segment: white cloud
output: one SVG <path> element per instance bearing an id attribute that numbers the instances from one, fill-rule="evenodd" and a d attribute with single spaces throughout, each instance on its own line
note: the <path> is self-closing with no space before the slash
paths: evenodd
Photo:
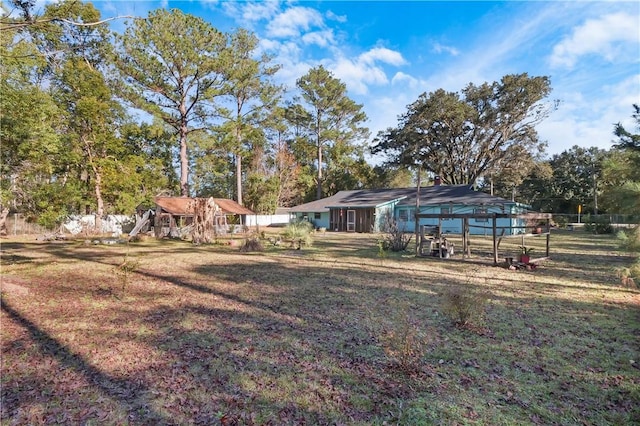
<path id="1" fill-rule="evenodd" d="M 278 13 L 280 9 L 280 3 L 277 1 L 263 1 L 265 2 L 248 3 L 243 7 L 242 12 L 242 16 L 243 20 L 248 21 L 258 21 L 263 20 L 270 19 Z"/>
<path id="2" fill-rule="evenodd" d="M 450 46 L 443 45 L 439 43 L 434 43 L 433 47 L 433 51 L 438 54 L 443 53 L 443 52 L 448 53 L 453 56 L 458 56 L 460 53 L 460 51 L 454 47 Z"/>
<path id="3" fill-rule="evenodd" d="M 351 93 L 362 95 L 368 93 L 368 85 L 385 85 L 389 83 L 386 73 L 380 64 L 387 64 L 397 66 L 406 64 L 405 60 L 400 53 L 386 48 L 375 47 L 353 59 L 347 58 L 343 56 L 337 58 L 333 63 L 328 66 L 334 73 L 337 78 L 344 82 Z"/>
<path id="4" fill-rule="evenodd" d="M 347 21 L 347 17 L 344 15 L 337 15 L 333 12 L 332 11 L 328 11 L 327 13 L 326 11 L 326 17 L 330 20 L 336 21 L 342 23 L 348 22 Z"/>
<path id="5" fill-rule="evenodd" d="M 603 149 L 610 149 L 615 138 L 613 134 L 614 124 L 620 122 L 633 128 L 632 109 L 632 104 L 640 102 L 637 88 L 640 87 L 640 73 L 621 81 L 616 84 L 602 87 L 602 94 L 586 96 L 580 92 L 562 93 L 563 101 L 557 110 L 546 120 L 537 126 L 540 138 L 549 142 L 548 155 L 557 154 L 574 146 L 590 147 L 594 146 Z"/>
<path id="6" fill-rule="evenodd" d="M 561 66 L 572 68 L 581 56 L 592 54 L 599 55 L 610 61 L 614 60 L 621 52 L 625 51 L 622 45 L 628 43 L 635 45 L 635 60 L 637 60 L 637 46 L 640 42 L 639 34 L 640 28 L 640 22 L 637 16 L 633 16 L 629 14 L 620 12 L 604 16 L 598 19 L 587 20 L 584 24 L 575 28 L 572 34 L 554 46 L 550 61 L 551 66 L 557 67 Z"/>
<path id="7" fill-rule="evenodd" d="M 385 48 L 381 48 L 377 47 L 379 48 L 374 48 L 360 55 L 358 59 L 359 62 L 367 64 L 372 64 L 377 61 L 389 64 L 398 66 L 407 64 L 405 60 L 399 52 L 395 51 Z"/>
<path id="8" fill-rule="evenodd" d="M 271 22 L 267 26 L 267 35 L 271 37 L 285 38 L 288 37 L 298 37 L 303 31 L 307 31 L 314 27 L 323 27 L 323 20 L 322 16 L 317 10 L 305 7 L 293 7 L 275 16 Z"/>
<path id="9" fill-rule="evenodd" d="M 366 94 L 368 91 L 367 84 L 384 84 L 388 82 L 386 75 L 383 70 L 377 67 L 362 63 L 345 58 L 340 58 L 334 64 L 330 66 L 336 77 L 346 84 L 348 89 L 355 94 Z"/>
<path id="10" fill-rule="evenodd" d="M 317 45 L 321 47 L 326 47 L 334 44 L 335 43 L 333 31 L 328 29 L 327 30 L 311 32 L 304 34 L 301 39 L 304 44 L 311 45 Z"/>
<path id="11" fill-rule="evenodd" d="M 399 85 L 403 84 L 413 90 L 418 89 L 421 83 L 419 80 L 409 75 L 399 71 L 393 77 L 391 81 L 392 85 Z"/>

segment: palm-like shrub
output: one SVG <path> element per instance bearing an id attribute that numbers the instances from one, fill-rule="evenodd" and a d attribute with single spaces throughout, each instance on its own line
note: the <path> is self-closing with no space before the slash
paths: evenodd
<path id="1" fill-rule="evenodd" d="M 307 221 L 297 221 L 288 224 L 283 232 L 283 238 L 291 241 L 300 243 L 301 245 L 310 246 L 312 245 L 312 236 L 314 229 L 313 224 Z"/>

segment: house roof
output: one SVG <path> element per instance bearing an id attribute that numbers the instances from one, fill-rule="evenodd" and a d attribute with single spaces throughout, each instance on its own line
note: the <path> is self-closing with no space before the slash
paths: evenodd
<path id="1" fill-rule="evenodd" d="M 155 197 L 155 203 L 168 213 L 175 215 L 179 215 L 188 216 L 193 215 L 193 210 L 189 208 L 193 198 L 185 197 Z M 234 201 L 229 199 L 217 198 L 213 198 L 214 202 L 218 205 L 223 212 L 227 214 L 246 214 L 253 215 L 255 213 Z"/>
<path id="2" fill-rule="evenodd" d="M 414 206 L 417 188 L 400 188 L 341 191 L 334 195 L 323 199 L 310 202 L 291 208 L 291 212 L 328 212 L 330 208 L 375 208 L 396 201 L 398 206 Z M 447 204 L 452 203 L 458 205 L 462 204 L 471 205 L 494 205 L 515 204 L 515 202 L 474 190 L 469 185 L 439 185 L 420 188 L 420 206 Z"/>

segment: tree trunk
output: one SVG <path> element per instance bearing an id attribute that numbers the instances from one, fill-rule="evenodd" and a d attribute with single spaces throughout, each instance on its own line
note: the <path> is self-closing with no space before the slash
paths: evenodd
<path id="1" fill-rule="evenodd" d="M 182 197 L 189 197 L 189 163 L 187 145 L 188 128 L 187 117 L 187 110 L 184 97 L 180 102 L 179 110 L 181 117 L 181 121 L 179 133 L 180 143 L 180 191 Z"/>
<path id="2" fill-rule="evenodd" d="M 3 208 L 0 212 L 0 236 L 4 236 L 8 235 L 8 231 L 6 225 L 6 220 L 8 216 L 9 212 L 9 208 Z"/>
<path id="3" fill-rule="evenodd" d="M 97 206 L 95 218 L 95 228 L 98 232 L 102 233 L 102 218 L 104 215 L 104 201 L 101 192 L 101 187 L 102 179 L 101 172 L 94 166 L 95 182 L 95 191 Z"/>
<path id="4" fill-rule="evenodd" d="M 193 244 L 211 243 L 213 241 L 215 234 L 215 219 L 218 208 L 212 198 L 205 199 L 201 198 L 196 198 L 191 201 L 188 210 L 193 211 L 194 217 L 193 221 L 192 240 Z"/>
<path id="5" fill-rule="evenodd" d="M 318 151 L 317 154 L 318 167 L 317 180 L 317 200 L 320 200 L 322 197 L 322 177 L 323 179 L 322 172 L 322 149 L 320 141 L 318 139 L 317 146 Z"/>
<path id="6" fill-rule="evenodd" d="M 102 233 L 102 218 L 104 214 L 104 202 L 101 191 L 102 181 L 102 177 L 100 167 L 96 163 L 92 146 L 87 136 L 82 136 L 82 140 L 84 144 L 89 164 L 94 175 L 95 182 L 94 187 L 94 191 L 96 198 L 96 207 L 94 227 L 97 232 Z"/>
<path id="7" fill-rule="evenodd" d="M 236 156 L 236 180 L 237 200 L 238 204 L 243 205 L 242 194 L 242 156 L 238 154 Z"/>

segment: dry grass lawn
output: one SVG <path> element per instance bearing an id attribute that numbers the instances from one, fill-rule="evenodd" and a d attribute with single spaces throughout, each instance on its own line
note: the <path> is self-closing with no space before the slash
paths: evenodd
<path id="1" fill-rule="evenodd" d="M 195 246 L 183 241 L 147 241 L 116 245 L 87 245 L 82 241 L 43 242 L 24 240 L 2 240 L 2 309 L 0 314 L 2 409 L 1 424 L 167 425 L 172 424 L 234 425 L 434 425 L 527 425 L 611 425 L 640 424 L 640 290 L 622 287 L 614 271 L 632 260 L 616 250 L 614 237 L 561 231 L 552 235 L 552 258 L 533 271 L 512 271 L 490 265 L 489 240 L 474 237 L 472 259 L 414 258 L 410 253 L 381 255 L 372 235 L 317 234 L 313 246 L 297 250 L 265 244 L 265 252 L 244 253 L 236 246 L 222 244 Z M 445 309 L 454 288 L 462 295 L 475 295 L 475 315 L 466 326 L 455 325 Z M 515 250 L 518 242 L 502 242 L 503 251 Z M 541 254 L 542 241 L 533 241 Z"/>

